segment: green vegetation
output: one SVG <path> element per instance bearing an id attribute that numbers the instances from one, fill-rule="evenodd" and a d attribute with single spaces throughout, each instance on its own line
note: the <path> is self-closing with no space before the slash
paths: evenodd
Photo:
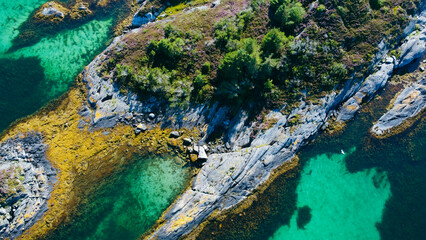
<path id="1" fill-rule="evenodd" d="M 24 181 L 24 177 L 22 176 L 23 172 L 22 170 L 19 166 L 17 167 L 15 166 L 11 166 L 8 168 L 0 170 L 0 204 L 2 204 L 8 199 L 14 195 L 25 190 L 23 186 L 22 183 Z"/>
<path id="2" fill-rule="evenodd" d="M 362 77 L 368 70 L 378 44 L 386 36 L 397 36 L 408 21 L 408 15 L 414 13 L 418 0 L 405 1 L 401 0 L 320 0 L 317 6 L 310 8 L 312 1 L 280 0 L 263 1 L 257 0 L 250 2 L 226 0 L 212 9 L 195 11 L 187 14 L 180 10 L 174 13 L 175 20 L 156 24 L 146 27 L 140 36 L 133 36 L 127 39 L 124 52 L 113 54 L 105 69 L 108 75 L 112 70 L 123 87 L 129 87 L 143 96 L 155 95 L 175 105 L 184 105 L 194 102 L 205 102 L 211 99 L 236 106 L 256 106 L 269 108 L 297 102 L 300 97 L 313 97 L 341 86 L 351 75 Z M 386 39 L 391 45 L 393 39 Z"/>
<path id="3" fill-rule="evenodd" d="M 296 0 L 271 0 L 271 7 L 274 14 L 274 20 L 278 26 L 279 26 L 283 29 L 290 30 L 294 28 L 298 24 L 302 22 L 306 13 L 304 8 L 301 3 Z"/>
<path id="4" fill-rule="evenodd" d="M 371 8 L 376 9 L 376 10 L 381 8 L 384 4 L 384 0 L 369 0 L 369 1 Z"/>

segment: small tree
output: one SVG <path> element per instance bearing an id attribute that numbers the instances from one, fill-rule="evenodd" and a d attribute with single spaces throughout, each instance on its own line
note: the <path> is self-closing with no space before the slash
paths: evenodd
<path id="1" fill-rule="evenodd" d="M 302 22 L 306 13 L 301 3 L 297 2 L 286 3 L 285 1 L 279 8 L 278 8 L 275 14 L 275 18 L 279 25 L 284 29 L 289 29 L 293 28 L 298 24 Z"/>
<path id="2" fill-rule="evenodd" d="M 159 41 L 151 41 L 148 46 L 147 52 L 149 53 L 152 60 L 153 60 L 154 66 L 164 66 L 168 68 L 173 68 L 173 67 L 183 54 L 183 47 L 185 44 L 184 40 L 180 38 L 172 39 L 168 39 L 166 38 Z"/>
<path id="3" fill-rule="evenodd" d="M 281 55 L 283 47 L 285 46 L 288 41 L 284 33 L 279 30 L 275 28 L 271 30 L 264 36 L 264 37 L 261 44 L 261 49 L 264 55 L 264 56 L 268 56 L 272 55 L 272 57 L 278 57 Z"/>
<path id="4" fill-rule="evenodd" d="M 371 8 L 376 10 L 381 8 L 383 6 L 384 2 L 384 0 L 369 0 L 369 1 Z"/>

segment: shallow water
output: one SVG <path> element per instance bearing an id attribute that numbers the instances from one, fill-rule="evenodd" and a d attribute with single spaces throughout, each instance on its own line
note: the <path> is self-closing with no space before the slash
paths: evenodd
<path id="1" fill-rule="evenodd" d="M 308 160 L 302 171 L 300 182 L 297 188 L 297 206 L 299 210 L 292 217 L 289 224 L 279 228 L 269 240 L 293 239 L 380 239 L 379 232 L 375 225 L 381 221 L 382 215 L 386 200 L 390 197 L 390 186 L 386 173 L 371 169 L 353 173 L 349 173 L 345 165 L 345 157 L 350 154 L 334 153 L 336 154 L 322 154 Z M 310 214 L 301 215 L 301 208 L 308 207 L 310 210 Z"/>
<path id="2" fill-rule="evenodd" d="M 386 139 L 376 139 L 368 132 L 372 125 L 385 111 L 390 100 L 399 90 L 399 86 L 388 86 L 380 96 L 365 106 L 340 134 L 329 136 L 322 134 L 312 143 L 302 149 L 299 155 L 299 167 L 291 170 L 277 177 L 256 199 L 251 206 L 242 213 L 233 213 L 220 221 L 213 221 L 205 227 L 199 239 L 235 240 L 282 239 L 393 239 L 426 239 L 426 210 L 424 203 L 426 196 L 426 118 L 424 114 L 414 125 L 402 133 Z M 342 155 L 341 150 L 347 153 Z"/>
<path id="3" fill-rule="evenodd" d="M 296 205 L 298 209 L 292 215 L 289 223 L 282 224 L 277 231 L 276 224 L 271 224 L 264 228 L 272 230 L 271 239 L 426 239 L 426 209 L 423 202 L 426 197 L 426 133 L 425 115 L 411 127 L 402 133 L 385 139 L 376 139 L 369 134 L 369 129 L 385 110 L 388 103 L 397 90 L 389 86 L 382 96 L 367 106 L 363 110 L 353 121 L 349 122 L 347 127 L 342 134 L 335 136 L 322 136 L 313 144 L 302 151 L 300 157 L 303 168 L 301 172 L 300 181 L 296 191 L 297 197 Z M 304 226 L 297 226 L 297 219 L 300 208 L 305 206 L 311 207 L 310 218 L 305 216 Z M 344 155 L 340 153 L 341 148 L 348 153 L 356 145 L 356 150 L 349 154 Z M 283 197 L 283 204 L 289 203 Z"/>
<path id="4" fill-rule="evenodd" d="M 93 58 L 97 54 L 103 50 L 112 35 L 111 29 L 113 24 L 113 16 L 102 19 L 96 19 L 73 29 L 60 31 L 54 36 L 43 38 L 37 43 L 10 53 L 6 51 L 12 46 L 11 40 L 17 36 L 19 27 L 30 15 L 36 9 L 47 1 L 33 0 L 14 1 L 0 0 L 0 64 L 0 83 L 3 87 L 0 91 L 0 112 L 2 116 L 0 120 L 0 132 L 6 128 L 11 122 L 34 112 L 51 100 L 56 98 L 66 92 L 73 83 L 75 77 Z"/>
<path id="5" fill-rule="evenodd" d="M 153 225 L 162 213 L 183 189 L 188 180 L 189 175 L 186 169 L 182 167 L 181 160 L 171 157 L 152 157 L 150 158 L 140 158 L 126 167 L 124 171 L 113 174 L 101 188 L 90 195 L 87 204 L 81 206 L 78 216 L 75 216 L 71 222 L 62 226 L 56 231 L 52 233 L 50 239 L 118 239 L 122 240 L 131 239 L 136 239 Z"/>
<path id="6" fill-rule="evenodd" d="M 19 32 L 18 27 L 24 22 L 25 22 L 32 12 L 48 0 L 17 0 L 13 1 L 7 0 L 0 0 L 0 54 L 5 52 L 12 46 L 11 42 L 13 38 L 17 36 Z"/>
<path id="7" fill-rule="evenodd" d="M 72 82 L 74 78 L 82 69 L 86 65 L 90 62 L 96 53 L 102 51 L 109 36 L 112 23 L 112 18 L 103 20 L 94 20 L 82 26 L 72 30 L 66 30 L 55 36 L 48 38 L 44 38 L 39 42 L 32 46 L 20 49 L 8 57 L 15 59 L 31 57 L 37 57 L 45 71 L 45 80 L 39 87 L 44 94 L 46 99 L 52 99 L 65 92 Z"/>

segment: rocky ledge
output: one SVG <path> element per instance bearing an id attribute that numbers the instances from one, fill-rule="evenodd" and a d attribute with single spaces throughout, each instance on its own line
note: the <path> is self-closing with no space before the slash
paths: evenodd
<path id="1" fill-rule="evenodd" d="M 420 58 L 424 53 L 426 49 L 426 16 L 425 5 L 423 5 L 422 11 L 411 21 L 404 31 L 404 36 L 406 36 L 398 50 L 400 51 L 400 58 L 390 57 L 384 58 L 382 63 L 375 67 L 377 71 L 371 75 L 361 84 L 353 84 L 352 89 L 355 93 L 349 100 L 344 103 L 337 113 L 337 120 L 342 121 L 346 121 L 352 119 L 363 103 L 369 101 L 377 91 L 383 88 L 392 76 L 394 72 L 405 67 L 409 64 Z M 405 103 L 403 105 L 393 106 L 396 108 L 390 111 L 390 113 L 382 117 L 378 124 L 374 126 L 373 131 L 377 134 L 381 134 L 385 131 L 400 124 L 406 119 L 419 113 L 424 106 L 424 99 L 422 93 L 421 79 L 418 83 L 412 85 L 406 89 L 398 99 L 395 104 Z M 382 45 L 382 52 L 385 52 L 385 45 Z"/>
<path id="2" fill-rule="evenodd" d="M 397 97 L 393 104 L 392 108 L 382 116 L 380 118 L 377 123 L 375 123 L 371 130 L 374 134 L 379 135 L 391 132 L 390 131 L 394 128 L 401 125 L 404 121 L 415 116 L 424 110 L 426 106 L 426 75 L 423 78 L 416 82 L 411 84 L 404 89 Z"/>
<path id="3" fill-rule="evenodd" d="M 45 157 L 45 153 L 47 146 L 43 144 L 41 135 L 36 133 L 29 133 L 31 134 L 17 136 L 4 142 L 0 146 L 0 210 L 0 239 L 7 238 L 13 239 L 20 235 L 27 229 L 33 225 L 44 213 L 48 209 L 47 202 L 53 189 L 53 185 L 56 180 L 56 171 Z"/>

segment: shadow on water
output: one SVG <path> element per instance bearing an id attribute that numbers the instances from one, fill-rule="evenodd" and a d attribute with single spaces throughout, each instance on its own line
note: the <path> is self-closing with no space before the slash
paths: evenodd
<path id="1" fill-rule="evenodd" d="M 44 70 L 42 67 L 39 59 L 35 57 L 27 57 L 29 58 L 9 59 L 2 58 L 0 61 L 0 112 L 2 115 L 0 118 L 0 132 L 6 128 L 10 123 L 19 118 L 34 112 L 45 104 L 43 101 L 43 89 L 40 89 L 40 84 L 45 80 Z"/>
<path id="2" fill-rule="evenodd" d="M 65 17 L 62 21 L 36 20 L 35 16 L 36 10 L 34 10 L 28 19 L 19 26 L 19 33 L 12 41 L 12 45 L 8 52 L 13 52 L 21 48 L 31 46 L 45 37 L 52 37 L 65 30 L 71 30 L 88 23 L 89 22 L 95 20 L 100 20 L 113 17 L 114 21 L 113 25 L 117 24 L 125 18 L 131 11 L 132 1 L 126 0 L 104 1 L 107 6 L 101 6 L 98 1 L 90 0 L 85 2 L 89 4 L 89 8 L 93 13 L 77 19 L 73 19 L 67 15 Z M 81 1 L 71 0 L 60 0 L 58 2 L 68 9 L 72 9 L 74 5 Z"/>
<path id="3" fill-rule="evenodd" d="M 310 159 L 325 153 L 331 158 L 336 154 L 340 154 L 342 149 L 349 153 L 354 146 L 357 150 L 344 159 L 350 175 L 366 170 L 369 176 L 372 168 L 376 169 L 372 178 L 373 183 L 376 188 L 383 188 L 383 184 L 387 184 L 385 180 L 390 182 L 391 195 L 385 203 L 381 222 L 376 224 L 381 239 L 426 239 L 426 209 L 423 204 L 426 197 L 426 131 L 424 114 L 414 125 L 402 133 L 386 139 L 377 139 L 371 136 L 369 130 L 372 125 L 385 111 L 388 103 L 401 87 L 397 86 L 389 86 L 380 97 L 363 107 L 362 111 L 348 124 L 342 133 L 331 136 L 323 134 L 303 149 L 299 155 L 301 172 Z M 213 221 L 204 228 L 197 239 L 267 239 L 271 236 L 282 226 L 289 225 L 291 217 L 298 212 L 298 224 L 301 229 L 313 218 L 309 209 L 297 208 L 297 195 L 296 190 L 300 181 L 300 173 L 296 171 L 292 174 L 286 173 L 278 177 L 263 193 L 258 195 L 257 201 L 241 214 L 229 214 L 223 221 Z"/>

